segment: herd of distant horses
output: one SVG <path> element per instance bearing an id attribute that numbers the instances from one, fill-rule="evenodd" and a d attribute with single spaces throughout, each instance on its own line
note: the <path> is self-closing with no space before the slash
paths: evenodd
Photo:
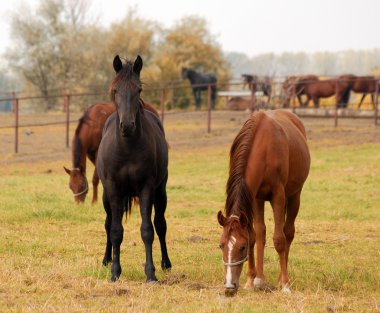
<path id="1" fill-rule="evenodd" d="M 308 107 L 311 100 L 314 108 L 320 107 L 320 99 L 335 96 L 338 109 L 348 107 L 351 92 L 362 94 L 362 96 L 357 107 L 360 108 L 366 96 L 370 94 L 373 107 L 375 107 L 375 96 L 379 91 L 379 80 L 374 76 L 358 76 L 351 74 L 347 74 L 334 78 L 326 79 L 322 79 L 316 75 L 310 75 L 292 76 L 286 77 L 282 83 L 281 94 L 281 107 L 286 108 L 291 106 L 290 101 L 294 98 L 298 99 L 300 107 Z M 215 74 L 209 73 L 201 73 L 189 68 L 183 67 L 181 71 L 182 79 L 189 79 L 192 89 L 194 97 L 196 109 L 199 109 L 201 105 L 201 91 L 207 91 L 210 85 L 211 93 L 212 108 L 215 108 L 215 103 L 217 92 L 217 78 Z M 247 85 L 253 93 L 260 92 L 267 97 L 267 103 L 270 103 L 273 95 L 274 85 L 273 79 L 268 76 L 261 76 L 249 74 L 242 74 L 243 90 Z"/>
<path id="2" fill-rule="evenodd" d="M 168 146 L 163 125 L 155 108 L 141 99 L 142 85 L 140 75 L 144 60 L 139 56 L 133 61 L 123 62 L 117 55 L 112 63 L 115 74 L 109 88 L 110 103 L 95 103 L 87 109 L 79 120 L 72 143 L 72 169 L 64 168 L 70 179 L 69 185 L 77 203 L 84 202 L 89 189 L 86 173 L 86 161 L 87 157 L 95 166 L 92 182 L 93 186 L 92 204 L 97 202 L 99 179 L 103 186 L 102 202 L 106 213 L 105 223 L 106 241 L 103 265 L 111 264 L 111 281 L 118 280 L 122 272 L 120 260 L 121 244 L 123 240 L 123 215 L 131 212 L 133 204 L 139 206 L 142 221 L 140 231 L 146 254 L 145 266 L 146 282 L 157 282 L 152 251 L 155 231 L 161 247 L 161 268 L 165 271 L 172 267 L 166 242 L 167 225 L 165 215 L 167 204 L 166 186 L 168 179 Z M 266 239 L 266 228 L 264 220 L 264 202 L 269 201 L 272 207 L 275 226 L 273 240 L 279 259 L 280 269 L 279 284 L 283 292 L 290 292 L 288 265 L 290 247 L 295 235 L 295 222 L 300 206 L 302 188 L 309 174 L 310 158 L 305 129 L 301 121 L 296 115 L 284 110 L 251 113 L 231 144 L 225 206 L 224 212 L 217 212 L 217 220 L 223 229 L 220 241 L 224 271 L 224 286 L 226 296 L 233 296 L 238 290 L 240 277 L 244 263 L 248 262 L 247 283 L 243 286 L 248 289 L 265 290 L 273 289 L 272 285 L 266 281 L 264 273 L 264 250 Z M 350 91 L 363 94 L 360 105 L 367 94 L 371 95 L 374 104 L 379 82 L 372 77 L 345 75 L 335 79 L 323 80 L 314 75 L 287 77 L 282 86 L 286 96 L 284 107 L 289 107 L 291 97 L 297 97 L 301 107 L 307 106 L 311 99 L 317 108 L 320 98 L 336 95 L 340 107 L 346 107 Z M 211 88 L 211 100 L 215 103 L 217 77 L 213 74 L 201 74 L 187 68 L 181 68 L 182 79 L 190 79 L 197 109 L 200 105 L 200 93 L 206 89 Z M 270 99 L 272 92 L 271 78 L 245 74 L 241 76 L 252 91 L 260 91 Z"/>

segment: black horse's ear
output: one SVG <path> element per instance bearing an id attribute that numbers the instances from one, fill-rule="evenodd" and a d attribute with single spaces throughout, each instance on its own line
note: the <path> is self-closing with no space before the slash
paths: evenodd
<path id="1" fill-rule="evenodd" d="M 118 73 L 122 68 L 123 67 L 122 62 L 119 56 L 120 55 L 116 55 L 114 58 L 113 63 L 113 67 L 116 73 Z"/>
<path id="2" fill-rule="evenodd" d="M 221 211 L 219 211 L 217 215 L 217 218 L 220 225 L 224 227 L 226 223 L 226 219 L 227 220 L 223 215 Z"/>
<path id="3" fill-rule="evenodd" d="M 138 55 L 133 65 L 133 72 L 139 75 L 141 70 L 143 66 L 143 62 L 141 57 L 139 56 L 141 55 Z"/>

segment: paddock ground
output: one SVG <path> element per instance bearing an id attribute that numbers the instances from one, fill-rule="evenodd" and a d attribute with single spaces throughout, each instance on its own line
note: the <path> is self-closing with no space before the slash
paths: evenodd
<path id="1" fill-rule="evenodd" d="M 28 127 L 32 134 L 27 136 L 24 128 L 20 128 L 20 154 L 13 154 L 13 129 L 0 129 L 0 262 L 0 311 L 9 312 L 153 312 L 380 312 L 380 252 L 379 248 L 380 208 L 380 127 L 375 127 L 372 120 L 341 118 L 336 129 L 332 119 L 316 118 L 302 118 L 307 130 L 312 159 L 312 168 L 303 192 L 300 212 L 296 222 L 296 235 L 290 254 L 289 269 L 292 285 L 292 295 L 285 295 L 278 291 L 267 293 L 242 290 L 232 299 L 223 297 L 223 269 L 218 243 L 221 229 L 216 220 L 216 213 L 224 207 L 229 148 L 233 139 L 248 115 L 243 112 L 225 112 L 213 112 L 211 134 L 207 133 L 207 112 L 178 113 L 166 115 L 164 123 L 170 148 L 167 221 L 168 225 L 168 247 L 173 266 L 171 273 L 163 273 L 160 268 L 160 254 L 157 237 L 154 243 L 154 258 L 160 285 L 146 285 L 143 269 L 144 250 L 140 235 L 140 218 L 136 207 L 126 222 L 121 254 L 122 276 L 117 283 L 110 283 L 110 268 L 104 268 L 101 263 L 105 245 L 104 220 L 105 216 L 101 203 L 91 206 L 88 200 L 84 205 L 76 206 L 68 188 L 68 177 L 61 167 L 70 166 L 71 152 L 65 146 L 64 126 Z M 278 258 L 272 244 L 273 224 L 271 209 L 266 206 L 267 246 L 265 253 L 265 273 L 269 282 L 275 286 L 279 272 Z M 37 121 L 62 118 L 60 116 L 40 116 L 24 117 Z M 246 265 L 241 276 L 241 285 L 246 279 Z M 75 122 L 70 128 L 72 138 Z"/>

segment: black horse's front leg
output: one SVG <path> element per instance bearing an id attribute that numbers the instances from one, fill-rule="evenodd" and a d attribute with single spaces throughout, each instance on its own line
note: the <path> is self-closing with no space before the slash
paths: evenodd
<path id="1" fill-rule="evenodd" d="M 145 272 L 147 278 L 147 282 L 153 282 L 157 281 L 155 274 L 155 267 L 153 261 L 152 251 L 152 247 L 154 239 L 154 230 L 153 225 L 151 220 L 153 201 L 154 196 L 153 195 L 154 192 L 152 187 L 145 187 L 141 195 L 140 200 L 140 211 L 142 220 L 141 227 L 141 236 L 145 246 L 146 255 Z"/>
<path id="2" fill-rule="evenodd" d="M 124 229 L 122 224 L 122 220 L 124 211 L 124 207 L 121 201 L 114 201 L 116 202 L 111 204 L 112 212 L 112 219 L 110 233 L 110 237 L 112 245 L 113 251 L 113 260 L 111 268 L 111 281 L 114 282 L 120 277 L 122 271 L 120 263 L 120 248 L 123 238 Z"/>
<path id="3" fill-rule="evenodd" d="M 105 253 L 102 264 L 107 267 L 108 263 L 112 261 L 112 245 L 110 237 L 111 224 L 112 218 L 112 214 L 110 205 L 106 196 L 105 192 L 103 192 L 103 205 L 106 212 L 106 216 L 105 225 L 106 235 L 107 239 Z"/>

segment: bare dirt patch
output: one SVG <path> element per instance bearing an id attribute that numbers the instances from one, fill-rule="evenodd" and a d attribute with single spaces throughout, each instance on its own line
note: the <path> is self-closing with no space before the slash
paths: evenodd
<path id="1" fill-rule="evenodd" d="M 204 111 L 198 112 L 174 113 L 166 113 L 164 120 L 164 125 L 170 148 L 176 150 L 218 146 L 225 146 L 229 147 L 245 120 L 249 117 L 249 113 L 238 111 L 222 111 L 212 112 L 211 119 L 211 133 L 207 132 L 207 122 L 208 114 Z M 0 128 L 0 140 L 1 144 L 0 155 L 0 164 L 19 163 L 30 163 L 44 161 L 66 160 L 70 163 L 71 155 L 71 150 L 66 148 L 66 132 L 65 125 L 52 125 L 48 126 L 33 126 L 19 127 L 19 153 L 14 154 L 14 145 L 15 131 L 11 128 Z M 339 119 L 338 127 L 334 127 L 334 120 L 330 118 L 308 118 L 301 118 L 306 126 L 310 147 L 321 147 L 343 145 L 352 145 L 367 142 L 380 142 L 380 126 L 375 126 L 372 119 L 343 118 Z M 22 117 L 21 123 L 35 124 L 45 122 L 64 121 L 63 117 L 58 115 L 39 114 Z M 13 115 L 1 115 L 2 125 L 12 125 Z M 70 144 L 73 137 L 77 123 L 70 123 Z M 70 118 L 75 121 L 81 116 L 77 114 Z"/>

